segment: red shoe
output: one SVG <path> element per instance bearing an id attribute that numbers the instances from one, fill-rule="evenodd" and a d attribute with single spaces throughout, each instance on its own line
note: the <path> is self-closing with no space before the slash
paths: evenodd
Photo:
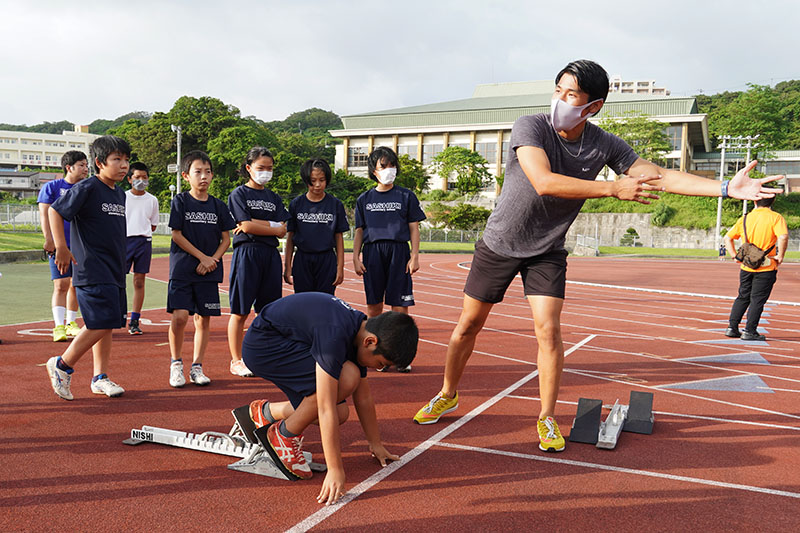
<path id="1" fill-rule="evenodd" d="M 284 471 L 301 479 L 308 479 L 312 477 L 312 472 L 306 460 L 302 450 L 303 436 L 299 435 L 295 437 L 288 438 L 283 436 L 278 429 L 280 421 L 270 425 L 267 431 L 267 439 L 271 448 L 269 451 L 271 456 L 277 461 Z"/>
<path id="2" fill-rule="evenodd" d="M 251 419 L 254 423 L 257 429 L 263 426 L 269 425 L 271 422 L 266 419 L 263 414 L 263 407 L 265 403 L 268 403 L 268 400 L 256 400 L 251 402 L 249 408 L 249 414 Z"/>

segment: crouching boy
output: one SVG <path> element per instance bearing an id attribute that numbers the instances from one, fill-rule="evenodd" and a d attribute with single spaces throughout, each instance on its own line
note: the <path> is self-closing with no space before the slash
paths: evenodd
<path id="1" fill-rule="evenodd" d="M 400 458 L 388 452 L 381 442 L 376 413 L 367 378 L 367 368 L 401 367 L 409 365 L 417 352 L 418 330 L 413 319 L 406 314 L 390 311 L 369 319 L 340 299 L 326 293 L 309 292 L 290 295 L 265 306 L 252 323 L 243 341 L 243 361 L 254 374 L 274 383 L 288 397 L 288 401 L 271 403 L 265 400 L 256 400 L 250 404 L 250 416 L 257 427 L 269 425 L 267 436 L 270 445 L 267 450 L 282 470 L 299 478 L 310 479 L 312 472 L 302 453 L 303 431 L 318 419 L 327 471 L 318 501 L 327 504 L 335 503 L 344 493 L 345 474 L 342 461 L 338 426 L 348 418 L 349 409 L 344 400 L 351 395 L 372 454 L 382 464 Z"/>

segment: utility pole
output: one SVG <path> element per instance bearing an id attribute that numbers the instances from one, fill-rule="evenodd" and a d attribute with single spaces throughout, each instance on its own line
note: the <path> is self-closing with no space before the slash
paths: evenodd
<path id="1" fill-rule="evenodd" d="M 180 169 L 181 155 L 181 151 L 182 131 L 180 126 L 172 125 L 171 126 L 172 131 L 177 133 L 177 148 L 176 167 L 177 167 L 176 174 L 176 188 L 177 194 L 181 194 L 181 176 Z"/>

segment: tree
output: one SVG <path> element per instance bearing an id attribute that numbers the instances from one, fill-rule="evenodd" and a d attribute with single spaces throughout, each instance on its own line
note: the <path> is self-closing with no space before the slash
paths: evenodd
<path id="1" fill-rule="evenodd" d="M 211 194 L 224 201 L 236 186 L 248 181 L 239 175 L 239 170 L 249 150 L 256 146 L 273 147 L 277 145 L 277 137 L 265 127 L 250 124 L 230 127 L 222 130 L 216 137 L 207 143 L 208 155 L 212 159 L 214 171 L 214 178 L 210 187 Z"/>
<path id="2" fill-rule="evenodd" d="M 669 124 L 652 120 L 646 115 L 634 112 L 630 112 L 621 118 L 603 118 L 599 124 L 601 128 L 621 138 L 642 158 L 653 163 L 662 165 L 666 162 L 665 155 L 673 149 L 665 130 Z"/>
<path id="3" fill-rule="evenodd" d="M 715 113 L 713 122 L 709 121 L 709 129 L 717 138 L 721 135 L 744 136 L 760 135 L 758 141 L 762 149 L 779 149 L 787 147 L 789 136 L 789 125 L 782 111 L 781 102 L 776 93 L 768 86 L 748 84 L 749 90 L 741 94 L 735 99 Z"/>
<path id="4" fill-rule="evenodd" d="M 371 180 L 353 175 L 346 172 L 342 169 L 338 169 L 335 173 L 330 183 L 326 189 L 326 191 L 340 200 L 344 205 L 347 210 L 354 210 L 357 198 L 363 193 L 375 186 L 375 182 Z"/>
<path id="5" fill-rule="evenodd" d="M 454 173 L 456 178 L 456 189 L 462 194 L 476 194 L 491 181 L 491 175 L 487 169 L 487 161 L 478 153 L 462 147 L 450 146 L 435 156 L 431 167 L 443 180 L 448 181 Z"/>
<path id="6" fill-rule="evenodd" d="M 428 205 L 427 212 L 429 222 L 435 227 L 444 227 L 450 229 L 473 230 L 482 229 L 485 225 L 491 212 L 490 210 L 464 202 L 450 206 L 437 201 Z"/>
<path id="7" fill-rule="evenodd" d="M 425 191 L 428 187 L 428 181 L 429 177 L 426 172 L 421 162 L 416 159 L 412 158 L 407 154 L 404 154 L 399 157 L 399 172 L 395 183 L 400 186 L 407 188 L 411 190 L 418 195 Z"/>

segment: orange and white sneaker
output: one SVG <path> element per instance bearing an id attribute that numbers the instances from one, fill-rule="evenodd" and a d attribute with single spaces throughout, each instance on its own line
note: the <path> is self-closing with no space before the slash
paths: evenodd
<path id="1" fill-rule="evenodd" d="M 561 434 L 557 424 L 553 417 L 548 416 L 544 419 L 538 420 L 539 448 L 540 450 L 545 451 L 559 452 L 565 450 L 565 441 Z"/>
<path id="2" fill-rule="evenodd" d="M 289 474 L 301 479 L 309 479 L 313 475 L 309 465 L 306 460 L 302 450 L 303 436 L 299 435 L 290 438 L 284 437 L 279 430 L 280 421 L 270 425 L 267 430 L 267 438 L 270 449 L 267 450 L 275 461 L 277 466 L 285 473 Z"/>
<path id="3" fill-rule="evenodd" d="M 249 414 L 251 419 L 254 423 L 257 428 L 268 425 L 272 423 L 264 416 L 263 411 L 264 404 L 268 403 L 268 400 L 256 400 L 251 402 L 249 408 Z"/>

